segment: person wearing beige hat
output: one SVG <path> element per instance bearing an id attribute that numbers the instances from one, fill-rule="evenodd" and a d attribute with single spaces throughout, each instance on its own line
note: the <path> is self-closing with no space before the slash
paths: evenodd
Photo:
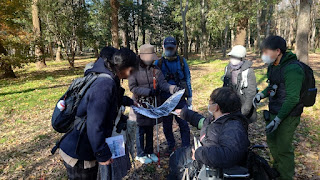
<path id="1" fill-rule="evenodd" d="M 139 52 L 139 60 L 140 58 L 139 66 L 129 79 L 129 86 L 130 90 L 133 94 L 133 99 L 135 100 L 144 107 L 147 108 L 156 104 L 156 98 L 161 91 L 167 92 L 172 94 L 181 89 L 175 85 L 171 85 L 167 83 L 161 71 L 157 66 L 153 65 L 153 62 L 158 58 L 154 50 L 154 46 L 149 44 L 145 44 L 140 47 Z M 129 120 L 136 120 L 137 124 L 136 137 L 136 141 L 137 155 L 136 160 L 140 161 L 141 163 L 146 164 L 153 162 L 158 162 L 158 157 L 154 154 L 153 147 L 153 127 L 156 123 L 155 119 L 151 119 L 142 115 L 135 113 L 131 108 L 129 115 Z M 144 140 L 146 135 L 146 143 Z"/>

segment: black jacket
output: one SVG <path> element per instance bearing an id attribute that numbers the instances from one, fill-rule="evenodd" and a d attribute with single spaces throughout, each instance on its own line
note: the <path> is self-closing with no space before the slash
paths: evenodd
<path id="1" fill-rule="evenodd" d="M 110 159 L 112 155 L 110 150 L 105 141 L 106 138 L 111 136 L 118 110 L 121 105 L 130 105 L 134 103 L 129 97 L 123 97 L 124 89 L 120 87 L 120 81 L 110 70 L 105 67 L 103 59 L 99 59 L 94 65 L 93 68 L 86 71 L 85 75 L 93 72 L 109 74 L 112 78 L 100 77 L 94 81 L 82 99 L 78 107 L 76 116 L 81 117 L 87 117 L 86 130 L 81 135 L 79 130 L 75 129 L 62 140 L 60 147 L 65 153 L 74 158 L 81 160 L 96 160 L 99 162 L 104 162 Z"/>
<path id="2" fill-rule="evenodd" d="M 229 168 L 236 165 L 241 165 L 246 159 L 247 151 L 250 144 L 248 137 L 247 129 L 248 127 L 246 118 L 239 112 L 235 113 L 231 113 L 223 116 L 214 121 L 212 117 L 210 118 L 206 118 L 203 123 L 200 134 L 200 140 L 203 146 L 198 148 L 195 153 L 196 160 L 211 167 L 216 168 Z M 189 121 L 191 125 L 198 127 L 199 121 L 204 118 L 204 117 L 196 112 L 190 110 L 186 108 L 183 108 L 180 115 L 182 119 Z"/>

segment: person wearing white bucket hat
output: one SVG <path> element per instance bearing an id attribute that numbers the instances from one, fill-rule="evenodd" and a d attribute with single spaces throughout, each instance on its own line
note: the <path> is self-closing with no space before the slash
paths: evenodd
<path id="1" fill-rule="evenodd" d="M 139 52 L 140 61 L 138 69 L 134 73 L 129 79 L 129 86 L 130 90 L 133 94 L 133 99 L 146 108 L 150 108 L 150 106 L 157 106 L 157 97 L 161 91 L 172 94 L 181 89 L 175 85 L 171 85 L 165 80 L 164 76 L 159 68 L 152 63 L 158 58 L 154 51 L 154 46 L 149 44 L 145 44 L 140 47 Z M 153 126 L 158 123 L 156 119 L 151 119 L 147 117 L 134 112 L 131 107 L 129 115 L 129 120 L 135 121 L 137 122 L 136 139 L 136 144 L 137 156 L 135 159 L 139 161 L 144 164 L 147 164 L 153 162 L 158 162 L 158 157 L 154 154 L 153 145 Z"/>
<path id="2" fill-rule="evenodd" d="M 230 87 L 237 93 L 241 100 L 242 105 L 241 110 L 242 114 L 247 117 L 250 123 L 255 122 L 257 117 L 256 110 L 252 103 L 252 99 L 255 95 L 257 90 L 257 86 L 256 79 L 254 71 L 252 67 L 252 62 L 245 59 L 247 52 L 245 47 L 241 45 L 235 45 L 232 49 L 228 54 L 229 58 L 229 63 L 225 69 L 225 73 L 223 77 L 224 87 Z"/>

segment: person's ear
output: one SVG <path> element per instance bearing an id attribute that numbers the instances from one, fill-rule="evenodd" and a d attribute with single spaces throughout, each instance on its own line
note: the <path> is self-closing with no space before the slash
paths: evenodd
<path id="1" fill-rule="evenodd" d="M 280 49 L 277 49 L 277 56 L 280 56 L 282 52 L 281 51 Z"/>
<path id="2" fill-rule="evenodd" d="M 217 103 L 215 107 L 215 112 L 218 112 L 220 109 L 219 105 Z"/>

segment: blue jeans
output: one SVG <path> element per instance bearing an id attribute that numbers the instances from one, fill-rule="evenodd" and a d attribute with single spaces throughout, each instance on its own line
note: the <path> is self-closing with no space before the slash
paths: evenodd
<path id="1" fill-rule="evenodd" d="M 153 126 L 137 126 L 136 135 L 136 143 L 137 155 L 138 157 L 142 157 L 148 154 L 153 154 Z M 146 134 L 146 142 L 144 146 L 144 137 Z"/>
<path id="2" fill-rule="evenodd" d="M 163 129 L 167 142 L 169 148 L 171 148 L 175 147 L 175 140 L 174 138 L 172 126 L 173 120 L 174 115 L 168 115 L 170 116 L 163 117 Z M 175 119 L 178 124 L 179 124 L 180 132 L 182 143 L 182 147 L 185 147 L 190 146 L 190 129 L 188 124 L 187 121 L 183 120 L 180 118 L 176 116 L 175 115 Z M 187 105 L 186 101 L 184 99 L 180 101 L 176 108 L 178 109 L 182 108 Z"/>

